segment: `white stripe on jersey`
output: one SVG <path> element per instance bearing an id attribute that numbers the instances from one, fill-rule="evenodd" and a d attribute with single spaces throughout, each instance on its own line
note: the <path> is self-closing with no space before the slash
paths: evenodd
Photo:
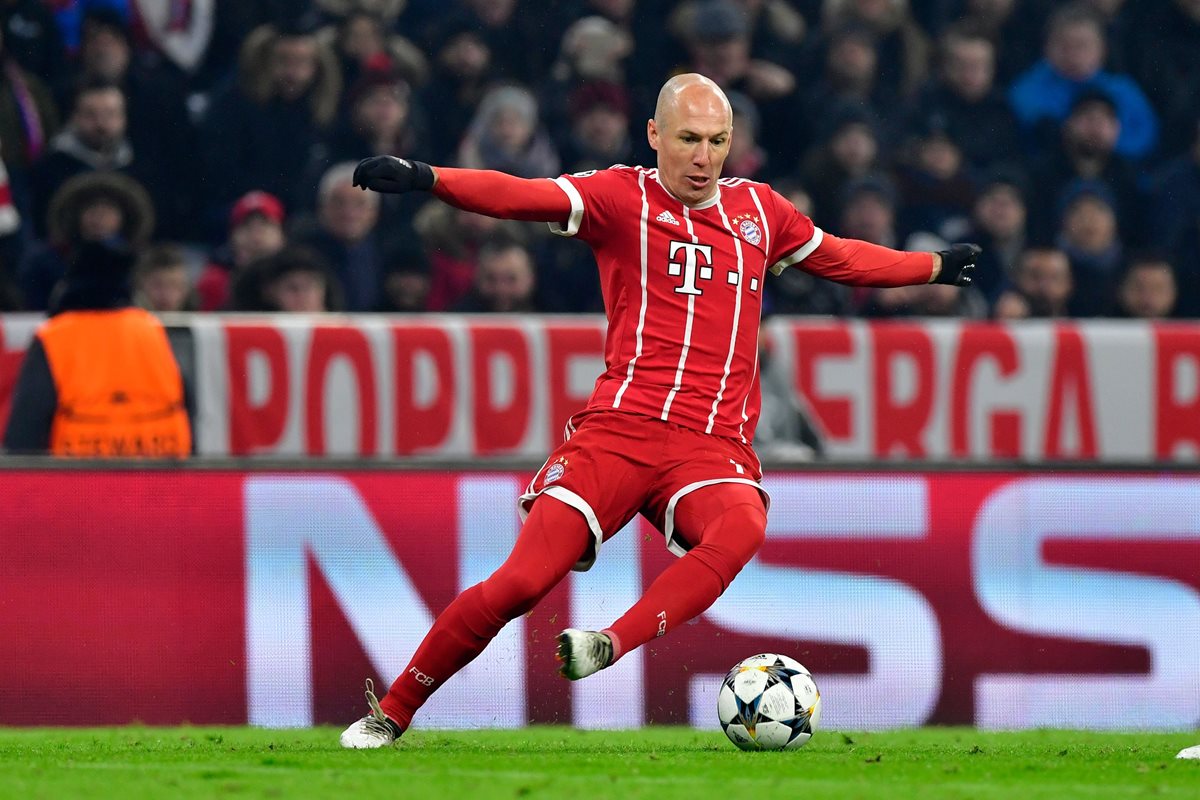
<path id="1" fill-rule="evenodd" d="M 737 256 L 737 268 L 739 280 L 735 296 L 735 307 L 729 348 L 719 389 L 713 402 L 705 433 L 708 434 L 712 432 L 719 404 L 722 398 L 730 372 L 732 359 L 735 351 L 739 324 L 742 294 L 744 287 L 742 279 L 744 270 L 743 255 L 739 237 L 734 233 L 722 204 L 719 199 L 716 205 L 725 227 L 733 239 Z"/>
<path id="2" fill-rule="evenodd" d="M 819 247 L 824 237 L 823 230 L 815 226 L 812 238 L 805 244 L 791 254 L 770 267 L 770 271 L 778 276 L 787 268 L 809 256 L 814 251 Z"/>
<path id="3" fill-rule="evenodd" d="M 578 233 L 585 209 L 582 197 L 577 188 L 568 180 L 561 176 L 553 179 L 553 182 L 561 188 L 567 196 L 571 205 L 566 227 L 562 227 L 558 222 L 547 223 L 551 232 L 564 237 L 573 237 Z"/>
<path id="4" fill-rule="evenodd" d="M 763 249 L 765 253 L 769 253 L 771 232 L 767 217 L 756 191 L 753 186 L 748 190 L 759 213 L 759 217 L 762 223 L 763 237 Z M 739 426 L 739 435 L 744 443 L 746 440 L 744 434 L 744 426 L 748 419 L 746 410 L 751 392 L 747 391 L 741 411 L 742 422 Z M 758 382 L 759 357 L 759 351 L 756 346 L 754 368 L 752 375 L 751 388 Z"/>
<path id="5" fill-rule="evenodd" d="M 690 341 L 693 329 L 695 294 L 689 294 L 688 301 L 688 310 L 683 343 L 673 387 L 666 398 L 660 417 L 664 421 L 668 419 L 670 408 L 677 393 L 681 387 L 682 378 L 688 353 L 690 348 Z M 681 203 L 686 226 L 693 243 L 698 243 L 690 213 L 689 207 Z"/>
<path id="6" fill-rule="evenodd" d="M 621 399 L 633 379 L 635 364 L 642 354 L 643 348 L 643 331 L 645 323 L 647 300 L 648 256 L 648 222 L 649 206 L 645 186 L 646 173 L 639 170 L 638 183 L 641 192 L 642 204 L 640 216 L 640 239 L 641 273 L 640 277 L 641 299 L 641 306 L 639 312 L 639 321 L 636 330 L 636 344 L 634 357 L 630 360 L 627 371 L 627 376 L 614 398 L 613 408 L 620 408 Z"/>

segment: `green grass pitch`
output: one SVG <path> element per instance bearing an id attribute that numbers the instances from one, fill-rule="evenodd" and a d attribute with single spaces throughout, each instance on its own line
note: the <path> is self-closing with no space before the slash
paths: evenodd
<path id="1" fill-rule="evenodd" d="M 437 798 L 441 800 L 487 800 L 491 798 L 637 798 L 702 800 L 706 798 L 960 798 L 964 800 L 1048 798 L 1200 798 L 1200 762 L 1174 759 L 1180 749 L 1200 742 L 1200 734 L 1093 733 L 1072 731 L 984 732 L 961 728 L 936 728 L 874 733 L 819 732 L 805 749 L 784 753 L 741 753 L 718 732 L 665 727 L 619 732 L 581 731 L 559 727 L 461 732 L 411 731 L 396 748 L 379 751 L 342 751 L 337 744 L 337 730 L 329 728 L 279 731 L 244 728 L 0 729 L 0 798 L 168 798 L 257 797 L 304 798 Z"/>

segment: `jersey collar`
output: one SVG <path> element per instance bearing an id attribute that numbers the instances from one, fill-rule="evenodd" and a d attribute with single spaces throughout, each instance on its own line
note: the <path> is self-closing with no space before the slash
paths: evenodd
<path id="1" fill-rule="evenodd" d="M 717 204 L 720 200 L 721 188 L 718 178 L 717 187 L 717 191 L 707 200 L 697 205 L 689 206 L 683 201 L 672 193 L 661 179 L 659 171 L 656 168 L 653 172 L 655 180 L 668 195 L 691 210 L 702 210 L 710 208 Z"/>

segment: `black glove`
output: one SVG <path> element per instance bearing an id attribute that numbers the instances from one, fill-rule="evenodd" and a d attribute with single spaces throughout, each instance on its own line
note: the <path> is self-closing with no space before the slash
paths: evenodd
<path id="1" fill-rule="evenodd" d="M 431 166 L 422 162 L 403 159 L 386 155 L 367 158 L 359 162 L 353 174 L 352 185 L 383 193 L 403 193 L 411 191 L 427 191 L 432 189 L 435 183 L 435 176 Z"/>
<path id="2" fill-rule="evenodd" d="M 941 258 L 941 266 L 938 276 L 932 283 L 967 287 L 972 285 L 976 258 L 981 253 L 981 249 L 978 245 L 961 243 L 952 245 L 948 250 L 939 251 L 938 254 Z"/>

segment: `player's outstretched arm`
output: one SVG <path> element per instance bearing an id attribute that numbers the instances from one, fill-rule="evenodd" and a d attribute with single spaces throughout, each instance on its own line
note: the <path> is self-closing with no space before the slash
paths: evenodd
<path id="1" fill-rule="evenodd" d="M 356 168 L 352 180 L 353 185 L 383 193 L 404 193 L 414 191 L 430 191 L 441 200 L 464 210 L 503 219 L 563 223 L 571 213 L 571 202 L 565 192 L 550 178 L 525 179 L 495 171 L 436 167 L 417 161 L 389 156 L 376 156 L 361 161 Z"/>
<path id="2" fill-rule="evenodd" d="M 820 245 L 801 262 L 802 268 L 821 277 L 855 286 L 890 287 L 931 283 L 965 286 L 971 285 L 977 257 L 982 250 L 975 244 L 956 244 L 947 250 L 936 252 L 904 252 L 859 240 L 845 239 L 824 232 Z"/>

